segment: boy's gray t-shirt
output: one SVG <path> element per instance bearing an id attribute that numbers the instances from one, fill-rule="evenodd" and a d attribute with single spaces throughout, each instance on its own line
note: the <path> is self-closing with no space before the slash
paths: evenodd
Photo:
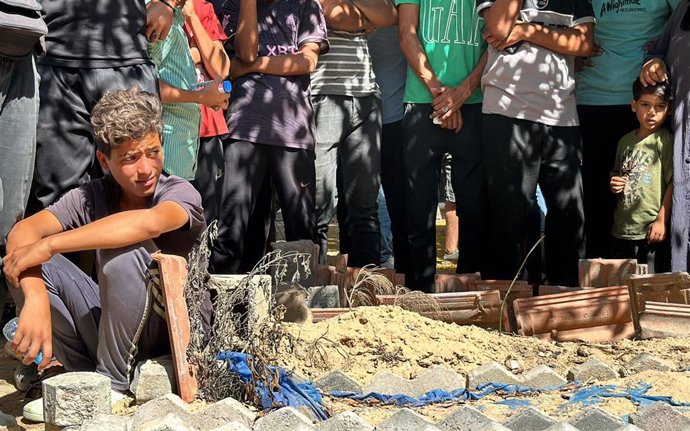
<path id="1" fill-rule="evenodd" d="M 179 229 L 165 233 L 152 240 L 163 253 L 181 256 L 186 258 L 206 226 L 203 214 L 200 195 L 189 182 L 179 177 L 173 176 L 161 175 L 150 205 L 151 208 L 162 202 L 170 201 L 179 204 L 187 213 L 189 217 L 189 222 Z M 102 179 L 91 181 L 65 194 L 56 202 L 47 208 L 59 221 L 65 230 L 75 229 L 119 212 L 120 188 L 112 177 L 108 176 Z"/>
<path id="2" fill-rule="evenodd" d="M 501 52 L 488 46 L 488 61 L 480 84 L 484 92 L 483 112 L 489 114 L 499 114 L 507 117 L 527 120 L 553 126 L 578 126 L 579 122 L 576 108 L 575 91 L 574 56 L 560 54 L 546 48 L 523 41 Z M 517 21 L 539 24 L 551 28 L 570 28 L 582 24 L 595 22 L 591 3 L 587 0 L 524 0 Z M 492 6 L 496 0 L 476 0 L 477 8 L 479 12 Z"/>
<path id="3" fill-rule="evenodd" d="M 282 76 L 258 73 L 250 73 L 234 79 L 232 97 L 226 116 L 229 130 L 229 138 L 253 143 L 315 151 L 315 134 L 312 105 L 310 99 L 310 74 Z M 328 50 L 325 18 L 319 0 L 278 0 L 268 4 L 262 0 L 257 0 L 258 42 L 258 56 L 275 56 L 296 53 L 305 43 L 317 43 L 322 54 Z M 226 0 L 223 6 L 223 27 L 228 39 L 225 46 L 230 56 L 234 57 L 233 47 L 239 19 L 239 0 Z"/>

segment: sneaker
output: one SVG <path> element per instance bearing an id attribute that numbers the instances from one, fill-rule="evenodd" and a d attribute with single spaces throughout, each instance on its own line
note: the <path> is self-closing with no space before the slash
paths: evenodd
<path id="1" fill-rule="evenodd" d="M 26 404 L 23 408 L 23 415 L 24 419 L 35 422 L 44 422 L 43 405 L 43 398 L 41 397 Z M 123 394 L 114 390 L 111 390 L 111 405 L 114 405 L 119 402 L 125 399 L 126 395 Z"/>
<path id="2" fill-rule="evenodd" d="M 21 363 L 14 369 L 14 379 L 16 388 L 20 391 L 23 392 L 27 391 L 31 386 L 34 381 L 38 379 L 39 375 L 37 366 L 34 362 L 28 365 Z"/>
<path id="3" fill-rule="evenodd" d="M 446 252 L 443 257 L 444 260 L 448 260 L 452 261 L 453 260 L 457 261 L 459 257 L 459 250 L 456 250 L 452 252 Z"/>

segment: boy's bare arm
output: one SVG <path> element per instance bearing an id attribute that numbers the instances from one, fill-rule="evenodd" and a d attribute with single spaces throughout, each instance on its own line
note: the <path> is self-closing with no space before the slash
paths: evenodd
<path id="1" fill-rule="evenodd" d="M 663 199 L 662 204 L 656 219 L 650 227 L 648 234 L 648 242 L 652 243 L 663 241 L 666 237 L 666 227 L 670 219 L 672 202 L 673 186 L 672 181 L 667 187 Z"/>
<path id="2" fill-rule="evenodd" d="M 418 34 L 419 13 L 420 7 L 416 4 L 401 4 L 399 7 L 399 40 L 400 46 L 409 66 L 434 97 L 440 95 L 444 89 L 431 66 L 419 39 Z"/>
<path id="3" fill-rule="evenodd" d="M 221 43 L 216 41 L 213 41 L 206 30 L 203 26 L 197 14 L 192 0 L 188 0 L 183 9 L 187 18 L 186 19 L 192 29 L 195 48 L 198 49 L 201 59 L 202 64 L 211 77 L 215 79 L 218 78 L 223 79 L 229 75 L 230 60 Z"/>
<path id="4" fill-rule="evenodd" d="M 320 49 L 318 44 L 314 42 L 310 42 L 301 46 L 297 53 L 272 56 L 259 56 L 252 64 L 247 64 L 233 60 L 230 73 L 233 79 L 249 73 L 261 73 L 280 76 L 307 75 L 313 72 L 317 63 Z"/>
<path id="5" fill-rule="evenodd" d="M 319 0 L 322 7 L 328 28 L 334 30 L 355 32 L 371 30 L 376 26 L 368 20 L 364 13 L 349 0 Z"/>
<path id="6" fill-rule="evenodd" d="M 47 261 L 56 254 L 87 250 L 118 248 L 141 242 L 145 240 L 156 238 L 162 234 L 180 228 L 190 221 L 186 211 L 178 203 L 167 201 L 161 203 L 150 209 L 125 211 L 111 215 L 73 230 L 65 231 L 60 231 L 51 235 L 43 236 L 32 242 L 20 247 L 14 246 L 4 260 L 4 271 L 10 282 L 17 286 L 19 279 L 26 270 L 37 266 Z M 34 225 L 35 221 L 29 221 L 30 225 Z"/>
<path id="7" fill-rule="evenodd" d="M 163 80 L 159 80 L 159 88 L 162 103 L 193 103 L 202 104 L 210 107 L 227 108 L 228 101 L 231 96 L 229 93 L 223 93 L 218 90 L 218 85 L 223 82 L 218 78 L 204 88 L 198 91 L 188 90 L 184 90 L 169 84 Z"/>
<path id="8" fill-rule="evenodd" d="M 523 0 L 496 0 L 490 7 L 482 10 L 481 13 L 485 23 L 485 33 L 500 42 L 506 41 L 513 30 L 523 4 Z"/>
<path id="9" fill-rule="evenodd" d="M 258 56 L 258 32 L 257 9 L 257 0 L 240 0 L 238 23 L 237 30 L 235 34 L 234 47 L 236 58 L 245 63 L 249 64 L 255 61 Z"/>
<path id="10" fill-rule="evenodd" d="M 395 25 L 398 21 L 398 17 L 397 10 L 392 0 L 353 0 L 355 5 L 375 27 L 389 27 Z"/>
<path id="11" fill-rule="evenodd" d="M 498 50 L 502 50 L 521 41 L 526 41 L 562 54 L 587 57 L 591 54 L 594 47 L 594 23 L 588 23 L 580 24 L 570 28 L 551 28 L 538 24 L 521 22 L 514 25 L 511 32 L 507 38 L 503 40 L 498 39 L 491 34 L 485 34 L 486 41 L 494 48 Z"/>

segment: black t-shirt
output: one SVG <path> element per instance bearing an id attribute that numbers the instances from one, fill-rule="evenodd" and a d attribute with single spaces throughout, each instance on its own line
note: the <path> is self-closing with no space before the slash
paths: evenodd
<path id="1" fill-rule="evenodd" d="M 146 12 L 144 0 L 39 0 L 43 8 L 44 19 L 48 27 L 48 34 L 46 38 L 47 55 L 38 59 L 39 63 L 56 66 L 80 68 L 108 68 L 128 66 L 138 64 L 152 63 L 147 51 L 147 41 L 143 30 L 146 23 Z"/>

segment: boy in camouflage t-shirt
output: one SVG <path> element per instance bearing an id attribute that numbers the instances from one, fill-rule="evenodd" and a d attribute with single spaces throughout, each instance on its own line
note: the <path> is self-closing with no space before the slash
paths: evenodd
<path id="1" fill-rule="evenodd" d="M 638 78 L 633 85 L 632 111 L 636 114 L 640 127 L 621 138 L 618 144 L 613 175 L 610 182 L 611 191 L 619 196 L 614 216 L 613 235 L 613 256 L 619 258 L 636 258 L 639 263 L 647 263 L 650 267 L 650 272 L 664 272 L 669 270 L 670 263 L 668 254 L 666 227 L 671 213 L 673 136 L 663 125 L 669 110 L 671 98 L 671 87 L 666 82 L 644 88 Z"/>

